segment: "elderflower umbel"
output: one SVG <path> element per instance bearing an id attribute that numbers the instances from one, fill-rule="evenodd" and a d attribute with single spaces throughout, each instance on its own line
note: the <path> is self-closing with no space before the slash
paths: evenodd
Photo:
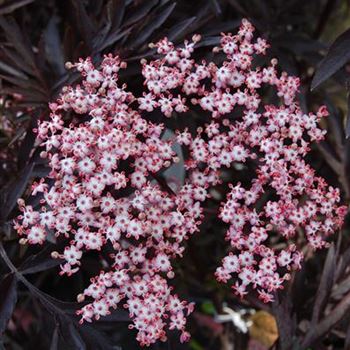
<path id="1" fill-rule="evenodd" d="M 243 296 L 255 288 L 263 302 L 273 301 L 273 292 L 282 287 L 291 270 L 299 268 L 303 257 L 300 249 L 289 241 L 302 233 L 313 248 L 326 246 L 325 238 L 341 226 L 346 209 L 338 204 L 340 200 L 339 190 L 331 187 L 305 162 L 310 142 L 323 140 L 325 132 L 317 125 L 328 113 L 322 106 L 317 113 L 303 114 L 296 98 L 300 79 L 278 72 L 275 58 L 267 67 L 255 67 L 254 56 L 265 54 L 268 45 L 263 38 L 254 39 L 254 27 L 244 19 L 237 34 L 222 34 L 220 46 L 213 49 L 214 53 L 222 52 L 225 58 L 221 64 L 202 60 L 198 63 L 192 58 L 199 36 L 194 36 L 192 42 L 185 41 L 183 47 L 176 47 L 166 38 L 155 44 L 160 58 L 149 62 L 142 60 L 142 73 L 147 91 L 137 98 L 126 90 L 126 86 L 118 83 L 118 71 L 126 66 L 118 57 L 105 56 L 100 67 L 95 67 L 89 58 L 67 66 L 78 70 L 83 77 L 82 85 L 64 88 L 59 99 L 50 105 L 51 111 L 50 120 L 41 122 L 38 128 L 38 139 L 45 148 L 41 156 L 48 159 L 51 169 L 48 178 L 33 185 L 33 195 L 41 196 L 41 207 L 35 208 L 20 201 L 21 214 L 15 225 L 23 243 L 42 244 L 50 230 L 59 238 L 68 238 L 68 243 L 62 253 L 54 252 L 53 257 L 65 259 L 61 273 L 70 275 L 79 270 L 84 252 L 91 250 L 114 249 L 113 261 L 110 268 L 91 279 L 91 283 L 78 298 L 91 300 L 79 312 L 82 321 L 92 321 L 108 314 L 120 305 L 128 310 L 141 345 L 149 345 L 158 340 L 166 341 L 166 329 L 181 330 L 181 342 L 190 339 L 185 329 L 186 317 L 193 309 L 193 304 L 180 300 L 168 283 L 173 276 L 171 260 L 183 254 L 185 240 L 198 229 L 202 216 L 202 208 L 210 186 L 219 183 L 221 168 L 229 168 L 238 163 L 253 163 L 255 177 L 249 185 L 230 184 L 227 200 L 221 204 L 219 218 L 228 225 L 226 237 L 231 249 L 214 274 L 219 281 L 230 284 L 237 295 Z M 188 129 L 176 130 L 176 139 L 165 141 L 161 136 L 165 126 L 152 124 L 144 117 L 156 109 L 169 119 L 175 114 L 195 112 L 209 117 L 210 121 L 192 135 Z M 178 160 L 172 146 L 175 141 L 188 150 L 185 165 L 188 174 L 186 182 L 176 193 L 157 180 L 157 174 Z M 279 97 L 279 104 L 269 104 L 262 96 L 270 85 Z M 286 247 L 277 251 L 269 246 L 269 236 L 279 234 Z M 63 121 L 66 111 L 74 116 L 70 123 Z"/>
<path id="2" fill-rule="evenodd" d="M 231 251 L 222 261 L 222 265 L 216 269 L 216 277 L 219 281 L 230 284 L 237 295 L 244 296 L 250 288 L 257 289 L 260 298 L 265 302 L 273 301 L 273 292 L 282 287 L 283 282 L 288 279 L 290 270 L 299 268 L 303 257 L 296 245 L 288 242 L 303 231 L 307 241 L 314 249 L 327 246 L 325 239 L 341 226 L 346 210 L 345 206 L 338 206 L 340 199 L 339 190 L 328 185 L 304 160 L 309 150 L 310 142 L 323 140 L 325 132 L 318 126 L 320 119 L 328 115 L 326 107 L 320 107 L 317 113 L 304 114 L 301 110 L 296 96 L 299 86 L 299 79 L 277 71 L 277 60 L 273 59 L 268 67 L 259 67 L 254 64 L 254 56 L 264 55 L 268 45 L 263 38 L 254 39 L 254 28 L 247 20 L 243 20 L 237 34 L 222 34 L 220 47 L 214 48 L 214 52 L 223 52 L 225 57 L 220 65 L 202 60 L 197 64 L 192 57 L 193 48 L 199 37 L 194 38 L 192 43 L 185 42 L 185 48 L 177 48 L 166 38 L 154 45 L 162 56 L 155 61 L 143 62 L 143 75 L 149 92 L 144 96 L 152 96 L 152 108 L 164 108 L 162 101 L 167 100 L 168 117 L 180 98 L 184 106 L 184 112 L 195 108 L 198 115 L 208 113 L 212 121 L 199 129 L 197 135 L 191 135 L 187 129 L 177 132 L 177 141 L 188 150 L 190 155 L 187 164 L 189 169 L 203 169 L 202 174 L 219 174 L 219 169 L 250 161 L 255 165 L 255 176 L 250 185 L 243 187 L 241 183 L 231 184 L 226 202 L 222 203 L 219 216 L 228 226 L 226 237 L 231 246 Z M 271 85 L 280 101 L 277 105 L 266 103 L 261 89 Z M 269 237 L 277 233 L 284 239 L 286 248 L 277 251 L 269 247 Z M 198 182 L 193 173 L 193 183 L 203 186 L 210 186 L 210 180 Z M 262 201 L 262 195 L 268 195 L 267 200 Z"/>

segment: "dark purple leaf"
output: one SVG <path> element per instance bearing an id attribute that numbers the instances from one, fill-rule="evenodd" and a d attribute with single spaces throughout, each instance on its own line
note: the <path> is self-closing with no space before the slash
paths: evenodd
<path id="1" fill-rule="evenodd" d="M 321 61 L 319 66 L 315 74 L 311 84 L 311 90 L 315 89 L 318 86 L 334 74 L 343 66 L 349 61 L 350 57 L 350 29 L 349 29 L 343 33 L 339 36 L 337 38 L 331 46 L 325 58 Z"/>
<path id="2" fill-rule="evenodd" d="M 40 115 L 38 111 L 31 119 L 29 126 L 28 124 L 27 132 L 19 150 L 18 161 L 18 167 L 20 168 L 24 168 L 28 163 L 30 158 L 31 152 L 33 148 L 36 137 L 36 135 L 33 130 L 37 125 L 37 119 L 41 118 L 40 117 Z"/>
<path id="3" fill-rule="evenodd" d="M 79 332 L 87 347 L 87 349 L 106 350 L 120 350 L 120 347 L 113 345 L 110 340 L 104 333 L 99 331 L 96 327 L 93 327 L 87 324 L 86 324 L 82 326 L 79 325 Z"/>
<path id="4" fill-rule="evenodd" d="M 80 335 L 78 330 L 76 326 L 75 328 L 74 322 L 71 318 L 63 313 L 60 312 L 55 315 L 55 319 L 57 323 L 58 322 L 57 326 L 59 327 L 59 333 L 64 341 L 68 344 L 70 348 L 78 350 L 86 350 L 87 348 L 84 342 L 84 341 Z"/>
<path id="5" fill-rule="evenodd" d="M 12 76 L 16 77 L 20 79 L 28 79 L 26 75 L 21 72 L 22 71 L 18 69 L 6 63 L 7 62 L 0 61 L 0 71 L 4 72 Z"/>
<path id="6" fill-rule="evenodd" d="M 313 53 L 325 49 L 325 45 L 316 40 L 297 34 L 290 33 L 286 34 L 284 33 L 275 39 L 274 39 L 272 44 L 286 49 L 293 52 L 297 55 L 302 55 L 309 52 Z"/>
<path id="7" fill-rule="evenodd" d="M 153 16 L 145 26 L 135 34 L 133 38 L 134 40 L 132 43 L 132 48 L 138 47 L 139 46 L 146 42 L 148 38 L 152 35 L 152 33 L 162 25 L 166 20 L 174 9 L 176 5 L 176 3 L 172 3 L 168 5 L 163 9 L 158 14 Z"/>
<path id="8" fill-rule="evenodd" d="M 221 37 L 220 36 L 217 36 L 213 37 L 207 37 L 200 41 L 196 46 L 197 47 L 215 46 L 219 44 L 220 42 Z"/>
<path id="9" fill-rule="evenodd" d="M 56 326 L 53 332 L 52 338 L 50 346 L 50 350 L 59 350 L 58 345 L 59 336 L 58 338 L 59 328 L 60 327 Z"/>
<path id="10" fill-rule="evenodd" d="M 73 5 L 75 8 L 76 23 L 82 37 L 86 44 L 90 47 L 92 46 L 92 40 L 96 31 L 96 27 L 87 13 L 86 9 L 83 2 L 79 0 L 72 0 Z"/>
<path id="11" fill-rule="evenodd" d="M 306 334 L 303 340 L 301 348 L 304 349 L 311 346 L 318 341 L 325 338 L 325 336 L 332 328 L 336 324 L 345 317 L 348 313 L 350 309 L 350 293 L 346 294 L 340 302 L 334 307 L 334 309 L 329 312 L 326 317 L 321 320 L 318 324 L 311 328 L 309 330 Z"/>
<path id="12" fill-rule="evenodd" d="M 345 341 L 344 348 L 345 349 L 350 349 L 350 324 L 348 324 L 347 328 Z"/>
<path id="13" fill-rule="evenodd" d="M 220 5 L 217 0 L 211 0 L 211 3 L 216 15 L 218 16 L 222 14 L 222 10 Z"/>
<path id="14" fill-rule="evenodd" d="M 20 267 L 18 269 L 23 275 L 28 274 L 36 273 L 39 272 L 44 271 L 57 266 L 63 262 L 63 260 L 59 259 L 55 259 L 51 258 L 51 251 L 52 251 L 51 247 L 46 247 L 45 249 L 41 250 L 38 254 L 34 255 L 31 255 L 28 259 L 24 261 Z"/>
<path id="15" fill-rule="evenodd" d="M 331 131 L 334 136 L 338 153 L 339 155 L 340 153 L 341 155 L 344 142 L 345 135 L 343 123 L 343 118 L 342 113 L 340 113 L 338 108 L 334 105 L 328 97 L 326 94 L 325 100 L 324 102 L 330 114 L 329 119 L 329 125 L 331 129 Z"/>
<path id="16" fill-rule="evenodd" d="M 3 15 L 11 13 L 15 10 L 26 5 L 31 3 L 35 1 L 33 0 L 13 0 L 11 1 L 7 1 L 0 6 L 0 15 Z"/>
<path id="17" fill-rule="evenodd" d="M 72 345 L 74 349 L 81 350 L 87 349 L 102 350 L 109 350 L 120 349 L 112 344 L 106 335 L 90 325 L 86 324 L 81 325 L 70 317 L 63 315 L 58 316 L 60 332 L 67 343 Z"/>
<path id="18" fill-rule="evenodd" d="M 126 3 L 125 4 L 125 0 L 110 0 L 107 5 L 106 7 L 107 11 L 107 17 L 108 21 L 114 29 L 115 28 L 119 28 L 122 22 L 124 16 Z"/>
<path id="19" fill-rule="evenodd" d="M 131 32 L 132 28 L 129 28 L 123 31 L 118 30 L 109 34 L 103 43 L 99 48 L 101 50 L 103 50 L 109 46 L 113 45 L 116 42 L 127 35 Z"/>
<path id="20" fill-rule="evenodd" d="M 228 0 L 228 2 L 234 9 L 236 11 L 241 14 L 245 16 L 249 16 L 249 15 L 242 5 L 241 6 L 240 1 L 234 0 Z"/>
<path id="21" fill-rule="evenodd" d="M 317 323 L 321 315 L 326 302 L 329 295 L 331 291 L 334 281 L 335 272 L 336 266 L 336 257 L 334 244 L 332 244 L 328 251 L 321 278 L 316 295 L 315 300 L 311 322 L 313 325 Z"/>
<path id="22" fill-rule="evenodd" d="M 33 72 L 33 67 L 31 67 L 31 65 L 27 63 L 23 56 L 22 56 L 14 50 L 11 49 L 6 47 L 7 46 L 2 45 L 1 48 L 1 52 L 8 58 L 8 62 L 6 63 L 11 64 L 9 63 L 16 65 L 19 70 L 24 72 L 29 75 L 34 75 Z M 26 76 L 22 73 L 21 72 L 21 77 L 25 77 Z"/>
<path id="23" fill-rule="evenodd" d="M 339 300 L 346 294 L 350 291 L 350 276 L 347 276 L 346 278 L 338 282 L 337 283 L 333 288 L 332 291 L 331 298 L 335 300 Z"/>
<path id="24" fill-rule="evenodd" d="M 341 162 L 337 159 L 337 156 L 334 151 L 327 142 L 323 141 L 322 141 L 316 145 L 318 149 L 323 156 L 326 161 L 329 165 L 337 174 L 341 174 L 342 170 L 342 166 Z"/>
<path id="25" fill-rule="evenodd" d="M 347 101 L 347 108 L 348 106 L 347 115 L 346 126 L 345 130 L 345 134 L 346 138 L 349 138 L 350 134 L 350 94 L 348 94 Z"/>
<path id="26" fill-rule="evenodd" d="M 218 33 L 225 32 L 231 32 L 240 25 L 241 21 L 237 19 L 238 20 L 222 21 L 215 25 L 211 26 L 209 26 L 202 32 L 204 37 L 208 36 L 217 35 Z"/>
<path id="27" fill-rule="evenodd" d="M 64 64 L 64 60 L 63 53 L 61 47 L 61 42 L 59 34 L 58 26 L 57 21 L 58 23 L 58 17 L 52 16 L 44 32 L 45 51 L 47 60 L 59 75 L 63 75 L 65 71 Z"/>
<path id="28" fill-rule="evenodd" d="M 276 296 L 276 301 L 272 303 L 272 308 L 278 327 L 279 335 L 279 339 L 278 341 L 279 345 L 279 349 L 284 350 L 289 350 L 292 348 L 293 340 L 293 335 L 295 334 L 296 320 L 294 315 L 292 315 L 292 304 L 291 295 L 288 293 L 284 293 L 282 292 L 280 297 Z"/>
<path id="29" fill-rule="evenodd" d="M 28 79 L 27 77 L 25 78 L 14 78 L 16 77 L 0 74 L 0 79 L 7 81 L 11 83 L 16 86 L 33 91 L 33 90 L 40 96 L 44 99 L 46 96 L 47 91 L 40 85 L 38 85 L 36 81 Z"/>
<path id="30" fill-rule="evenodd" d="M 10 273 L 1 281 L 0 286 L 0 334 L 2 334 L 5 330 L 8 322 L 13 312 L 17 299 L 17 279 L 14 273 Z"/>
<path id="31" fill-rule="evenodd" d="M 1 218 L 5 220 L 9 215 L 13 209 L 16 205 L 17 199 L 21 197 L 27 185 L 30 178 L 31 178 L 34 165 L 35 164 L 31 163 L 26 166 L 21 173 L 19 177 L 15 179 L 5 191 L 3 195 L 3 202 L 2 207 L 0 210 Z"/>
<path id="32" fill-rule="evenodd" d="M 65 56 L 65 61 L 71 60 L 74 59 L 73 55 L 75 48 L 75 32 L 71 26 L 67 25 L 64 31 L 63 42 L 63 48 Z"/>
<path id="33" fill-rule="evenodd" d="M 124 26 L 128 26 L 132 24 L 133 24 L 146 16 L 151 10 L 159 1 L 157 0 L 147 0 L 149 1 L 142 2 L 142 3 L 139 7 L 135 8 L 131 8 L 129 17 L 125 20 Z"/>
<path id="34" fill-rule="evenodd" d="M 191 24 L 195 21 L 196 17 L 193 17 L 186 19 L 173 26 L 168 32 L 167 38 L 168 36 L 169 40 L 173 41 L 177 40 L 180 36 L 182 36 L 184 32 L 188 31 Z"/>
<path id="35" fill-rule="evenodd" d="M 27 62 L 35 70 L 35 61 L 31 45 L 28 39 L 24 33 L 20 29 L 16 22 L 13 18 L 9 18 L 5 19 L 4 17 L 0 17 L 0 26 L 5 34 L 8 41 Z"/>

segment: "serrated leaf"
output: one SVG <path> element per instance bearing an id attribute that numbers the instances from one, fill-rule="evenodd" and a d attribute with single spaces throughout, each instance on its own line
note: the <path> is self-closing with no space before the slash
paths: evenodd
<path id="1" fill-rule="evenodd" d="M 311 85 L 311 90 L 315 89 L 318 86 L 334 74 L 343 66 L 350 60 L 350 28 L 338 37 L 330 47 L 327 54 L 324 59 L 320 62 L 319 66 L 313 78 Z"/>
<path id="2" fill-rule="evenodd" d="M 2 334 L 5 330 L 8 322 L 13 312 L 17 299 L 17 279 L 14 273 L 10 273 L 1 281 L 0 286 L 0 334 Z"/>

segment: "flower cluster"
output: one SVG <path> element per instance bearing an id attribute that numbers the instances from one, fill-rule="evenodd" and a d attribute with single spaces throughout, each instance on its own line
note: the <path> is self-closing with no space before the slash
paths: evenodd
<path id="1" fill-rule="evenodd" d="M 254 57 L 264 55 L 268 45 L 264 39 L 254 39 L 254 27 L 244 19 L 237 34 L 222 34 L 220 46 L 213 49 L 221 63 L 201 61 L 197 64 L 192 57 L 199 35 L 179 48 L 165 38 L 155 45 L 160 58 L 149 62 L 142 60 L 142 73 L 147 91 L 137 98 L 118 82 L 118 71 L 127 65 L 117 57 L 107 55 L 97 69 L 88 58 L 67 66 L 77 69 L 83 77 L 82 83 L 74 87 L 66 87 L 57 101 L 51 104 L 50 120 L 41 122 L 37 131 L 40 144 L 46 148 L 41 155 L 49 161 L 51 171 L 48 177 L 32 185 L 32 194 L 41 198 L 39 208 L 19 202 L 22 213 L 14 224 L 24 243 L 42 244 L 49 233 L 69 240 L 63 252 L 54 252 L 53 257 L 65 259 L 60 273 L 70 275 L 79 270 L 84 251 L 113 249 L 111 268 L 91 279 L 91 283 L 78 298 L 93 300 L 79 311 L 83 322 L 106 315 L 122 304 L 128 311 L 138 332 L 137 339 L 143 345 L 150 345 L 159 339 L 166 340 L 166 328 L 181 330 L 181 342 L 190 337 L 185 329 L 186 317 L 193 309 L 193 305 L 179 299 L 167 282 L 174 276 L 171 260 L 182 255 L 185 240 L 198 229 L 202 216 L 202 208 L 211 186 L 220 182 L 220 173 L 223 168 L 232 168 L 238 163 L 246 163 L 255 177 L 249 185 L 231 184 L 227 199 L 221 206 L 218 216 L 229 226 L 225 237 L 230 243 L 230 251 L 216 271 L 216 279 L 231 284 L 235 293 L 242 296 L 251 288 L 256 289 L 264 302 L 273 301 L 273 294 L 289 277 L 289 270 L 299 268 L 303 257 L 299 248 L 290 242 L 294 237 L 303 235 L 313 248 L 320 248 L 326 245 L 324 238 L 331 234 L 342 224 L 346 208 L 339 206 L 339 190 L 328 186 L 305 161 L 310 142 L 322 140 L 324 132 L 317 124 L 328 113 L 322 106 L 317 113 L 303 114 L 297 102 L 299 79 L 277 71 L 277 60 L 273 59 L 266 67 L 257 67 Z M 169 141 L 161 137 L 165 126 L 151 123 L 145 116 L 156 110 L 169 118 L 176 114 L 188 114 L 193 110 L 203 117 L 203 126 L 194 134 L 187 129 L 176 131 L 176 137 Z M 170 167 L 178 158 L 173 148 L 174 142 L 187 149 L 185 166 L 188 173 L 186 182 L 176 193 L 157 177 L 160 171 Z M 282 248 L 277 251 L 270 247 L 268 238 L 279 234 Z M 276 104 L 266 103 L 267 91 L 274 91 Z"/>
<path id="2" fill-rule="evenodd" d="M 118 83 L 118 71 L 126 65 L 118 57 L 106 56 L 98 70 L 88 58 L 76 64 L 67 64 L 71 68 L 75 67 L 83 77 L 82 84 L 75 87 L 66 87 L 57 102 L 51 104 L 50 120 L 41 122 L 37 131 L 39 143 L 46 148 L 40 155 L 48 160 L 51 170 L 49 177 L 33 184 L 32 195 L 41 197 L 39 209 L 20 201 L 21 212 L 15 227 L 22 236 L 21 243 L 42 244 L 50 231 L 57 237 L 67 238 L 69 242 L 62 253 L 54 252 L 53 257 L 64 259 L 65 263 L 61 267 L 61 274 L 71 275 L 79 269 L 84 251 L 101 251 L 105 247 L 113 250 L 111 270 L 100 274 L 91 280 L 91 285 L 77 298 L 81 301 L 86 297 L 94 300 L 79 311 L 82 321 L 107 315 L 114 308 L 121 305 L 128 309 L 138 331 L 137 338 L 142 345 L 149 345 L 159 339 L 165 340 L 165 326 L 182 331 L 181 339 L 186 340 L 189 334 L 185 332 L 186 316 L 192 309 L 192 304 L 179 300 L 166 280 L 173 277 L 171 259 L 182 255 L 184 249 L 183 242 L 196 231 L 201 217 L 201 203 L 206 197 L 206 189 L 198 183 L 187 183 L 176 193 L 160 184 L 157 175 L 161 169 L 166 169 L 179 160 L 170 142 L 162 139 L 163 125 L 155 125 L 143 118 L 139 112 L 137 101 L 134 96 Z M 66 125 L 64 117 L 69 112 L 75 117 Z"/>
<path id="3" fill-rule="evenodd" d="M 216 172 L 224 167 L 231 167 L 238 163 L 249 163 L 255 173 L 255 178 L 247 188 L 238 183 L 231 185 L 227 200 L 221 207 L 219 217 L 229 225 L 226 236 L 232 248 L 216 272 L 217 280 L 224 282 L 232 282 L 234 292 L 241 296 L 246 295 L 248 285 L 257 290 L 260 298 L 265 302 L 273 301 L 273 292 L 282 287 L 282 283 L 290 277 L 289 270 L 301 267 L 302 253 L 290 240 L 303 232 L 309 244 L 316 249 L 327 245 L 324 239 L 335 231 L 342 223 L 347 208 L 338 205 L 340 199 L 339 190 L 327 185 L 304 160 L 309 150 L 310 141 L 321 141 L 326 133 L 318 125 L 321 118 L 329 114 L 323 106 L 315 113 L 306 114 L 301 111 L 296 96 L 299 85 L 299 79 L 277 71 L 277 60 L 273 59 L 270 64 L 263 68 L 254 65 L 254 56 L 265 54 L 268 45 L 265 40 L 253 37 L 254 27 L 244 19 L 237 35 L 223 34 L 220 47 L 216 47 L 213 51 L 225 55 L 220 65 L 203 61 L 197 63 L 190 57 L 198 37 L 194 37 L 192 43 L 185 42 L 184 48 L 176 48 L 166 38 L 155 45 L 162 57 L 149 63 L 144 62 L 143 73 L 149 93 L 142 98 L 140 108 L 159 108 L 168 117 L 174 110 L 178 113 L 197 108 L 203 116 L 207 113 L 211 120 L 193 136 L 186 130 L 178 131 L 177 141 L 189 150 L 190 156 L 187 166 L 194 169 L 204 168 L 203 173 Z M 276 251 L 269 247 L 269 237 L 275 233 L 280 234 L 286 248 Z M 266 103 L 264 99 L 268 87 L 274 91 L 279 103 L 275 104 Z M 179 95 L 174 98 L 174 91 Z"/>

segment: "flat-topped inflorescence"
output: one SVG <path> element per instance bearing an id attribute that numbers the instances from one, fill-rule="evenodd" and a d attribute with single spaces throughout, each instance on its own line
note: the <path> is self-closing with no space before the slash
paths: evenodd
<path id="1" fill-rule="evenodd" d="M 51 170 L 48 177 L 33 184 L 32 194 L 41 198 L 39 207 L 33 207 L 20 200 L 19 204 L 22 212 L 15 224 L 22 243 L 43 244 L 49 232 L 68 240 L 63 252 L 54 252 L 52 256 L 66 260 L 61 266 L 61 274 L 70 275 L 78 271 L 85 251 L 100 251 L 107 247 L 114 250 L 109 268 L 102 271 L 78 297 L 79 302 L 87 298 L 92 301 L 79 311 L 82 322 L 105 316 L 120 305 L 128 309 L 141 345 L 149 345 L 158 340 L 166 340 L 166 329 L 181 330 L 181 342 L 190 338 L 185 328 L 187 315 L 193 310 L 193 304 L 180 300 L 168 283 L 174 276 L 171 260 L 182 256 L 187 238 L 197 231 L 202 218 L 203 204 L 208 196 L 209 187 L 220 182 L 220 169 L 233 167 L 237 163 L 252 162 L 254 178 L 248 187 L 234 182 L 217 216 L 228 225 L 226 237 L 231 250 L 215 273 L 219 281 L 230 284 L 237 295 L 244 296 L 251 289 L 256 289 L 263 302 L 273 301 L 273 292 L 282 287 L 291 270 L 299 268 L 304 255 L 293 239 L 302 233 L 313 248 L 328 246 L 325 239 L 342 225 L 346 209 L 338 204 L 340 200 L 339 190 L 328 185 L 305 161 L 310 142 L 323 140 L 325 132 L 319 126 L 319 121 L 329 113 L 321 106 L 317 113 L 304 114 L 301 110 L 296 97 L 300 79 L 278 72 L 276 58 L 264 67 L 255 66 L 254 57 L 264 55 L 268 45 L 263 38 L 254 39 L 254 27 L 244 19 L 237 34 L 222 34 L 220 46 L 212 50 L 222 58 L 220 64 L 203 60 L 197 63 L 192 57 L 200 36 L 195 35 L 191 41 L 178 48 L 166 38 L 153 45 L 161 57 L 149 62 L 142 60 L 142 72 L 146 91 L 138 97 L 127 91 L 127 87 L 118 83 L 118 72 L 127 66 L 117 57 L 106 55 L 100 66 L 96 68 L 89 58 L 66 66 L 78 70 L 83 77 L 80 85 L 64 88 L 58 100 L 50 105 L 51 113 L 48 121 L 41 121 L 37 131 L 39 144 L 46 149 L 40 155 L 48 160 Z M 184 113 L 189 114 L 193 110 L 211 120 L 193 134 L 186 130 L 175 130 L 176 138 L 167 140 L 161 137 L 165 126 L 152 123 L 145 117 L 157 109 L 167 118 Z M 187 175 L 185 183 L 175 192 L 158 180 L 157 174 L 179 160 L 172 146 L 176 143 L 187 149 L 185 164 Z M 269 237 L 278 235 L 283 243 L 278 251 L 271 247 Z M 267 101 L 266 87 L 273 88 L 278 104 Z M 263 201 L 264 194 L 271 194 Z"/>

